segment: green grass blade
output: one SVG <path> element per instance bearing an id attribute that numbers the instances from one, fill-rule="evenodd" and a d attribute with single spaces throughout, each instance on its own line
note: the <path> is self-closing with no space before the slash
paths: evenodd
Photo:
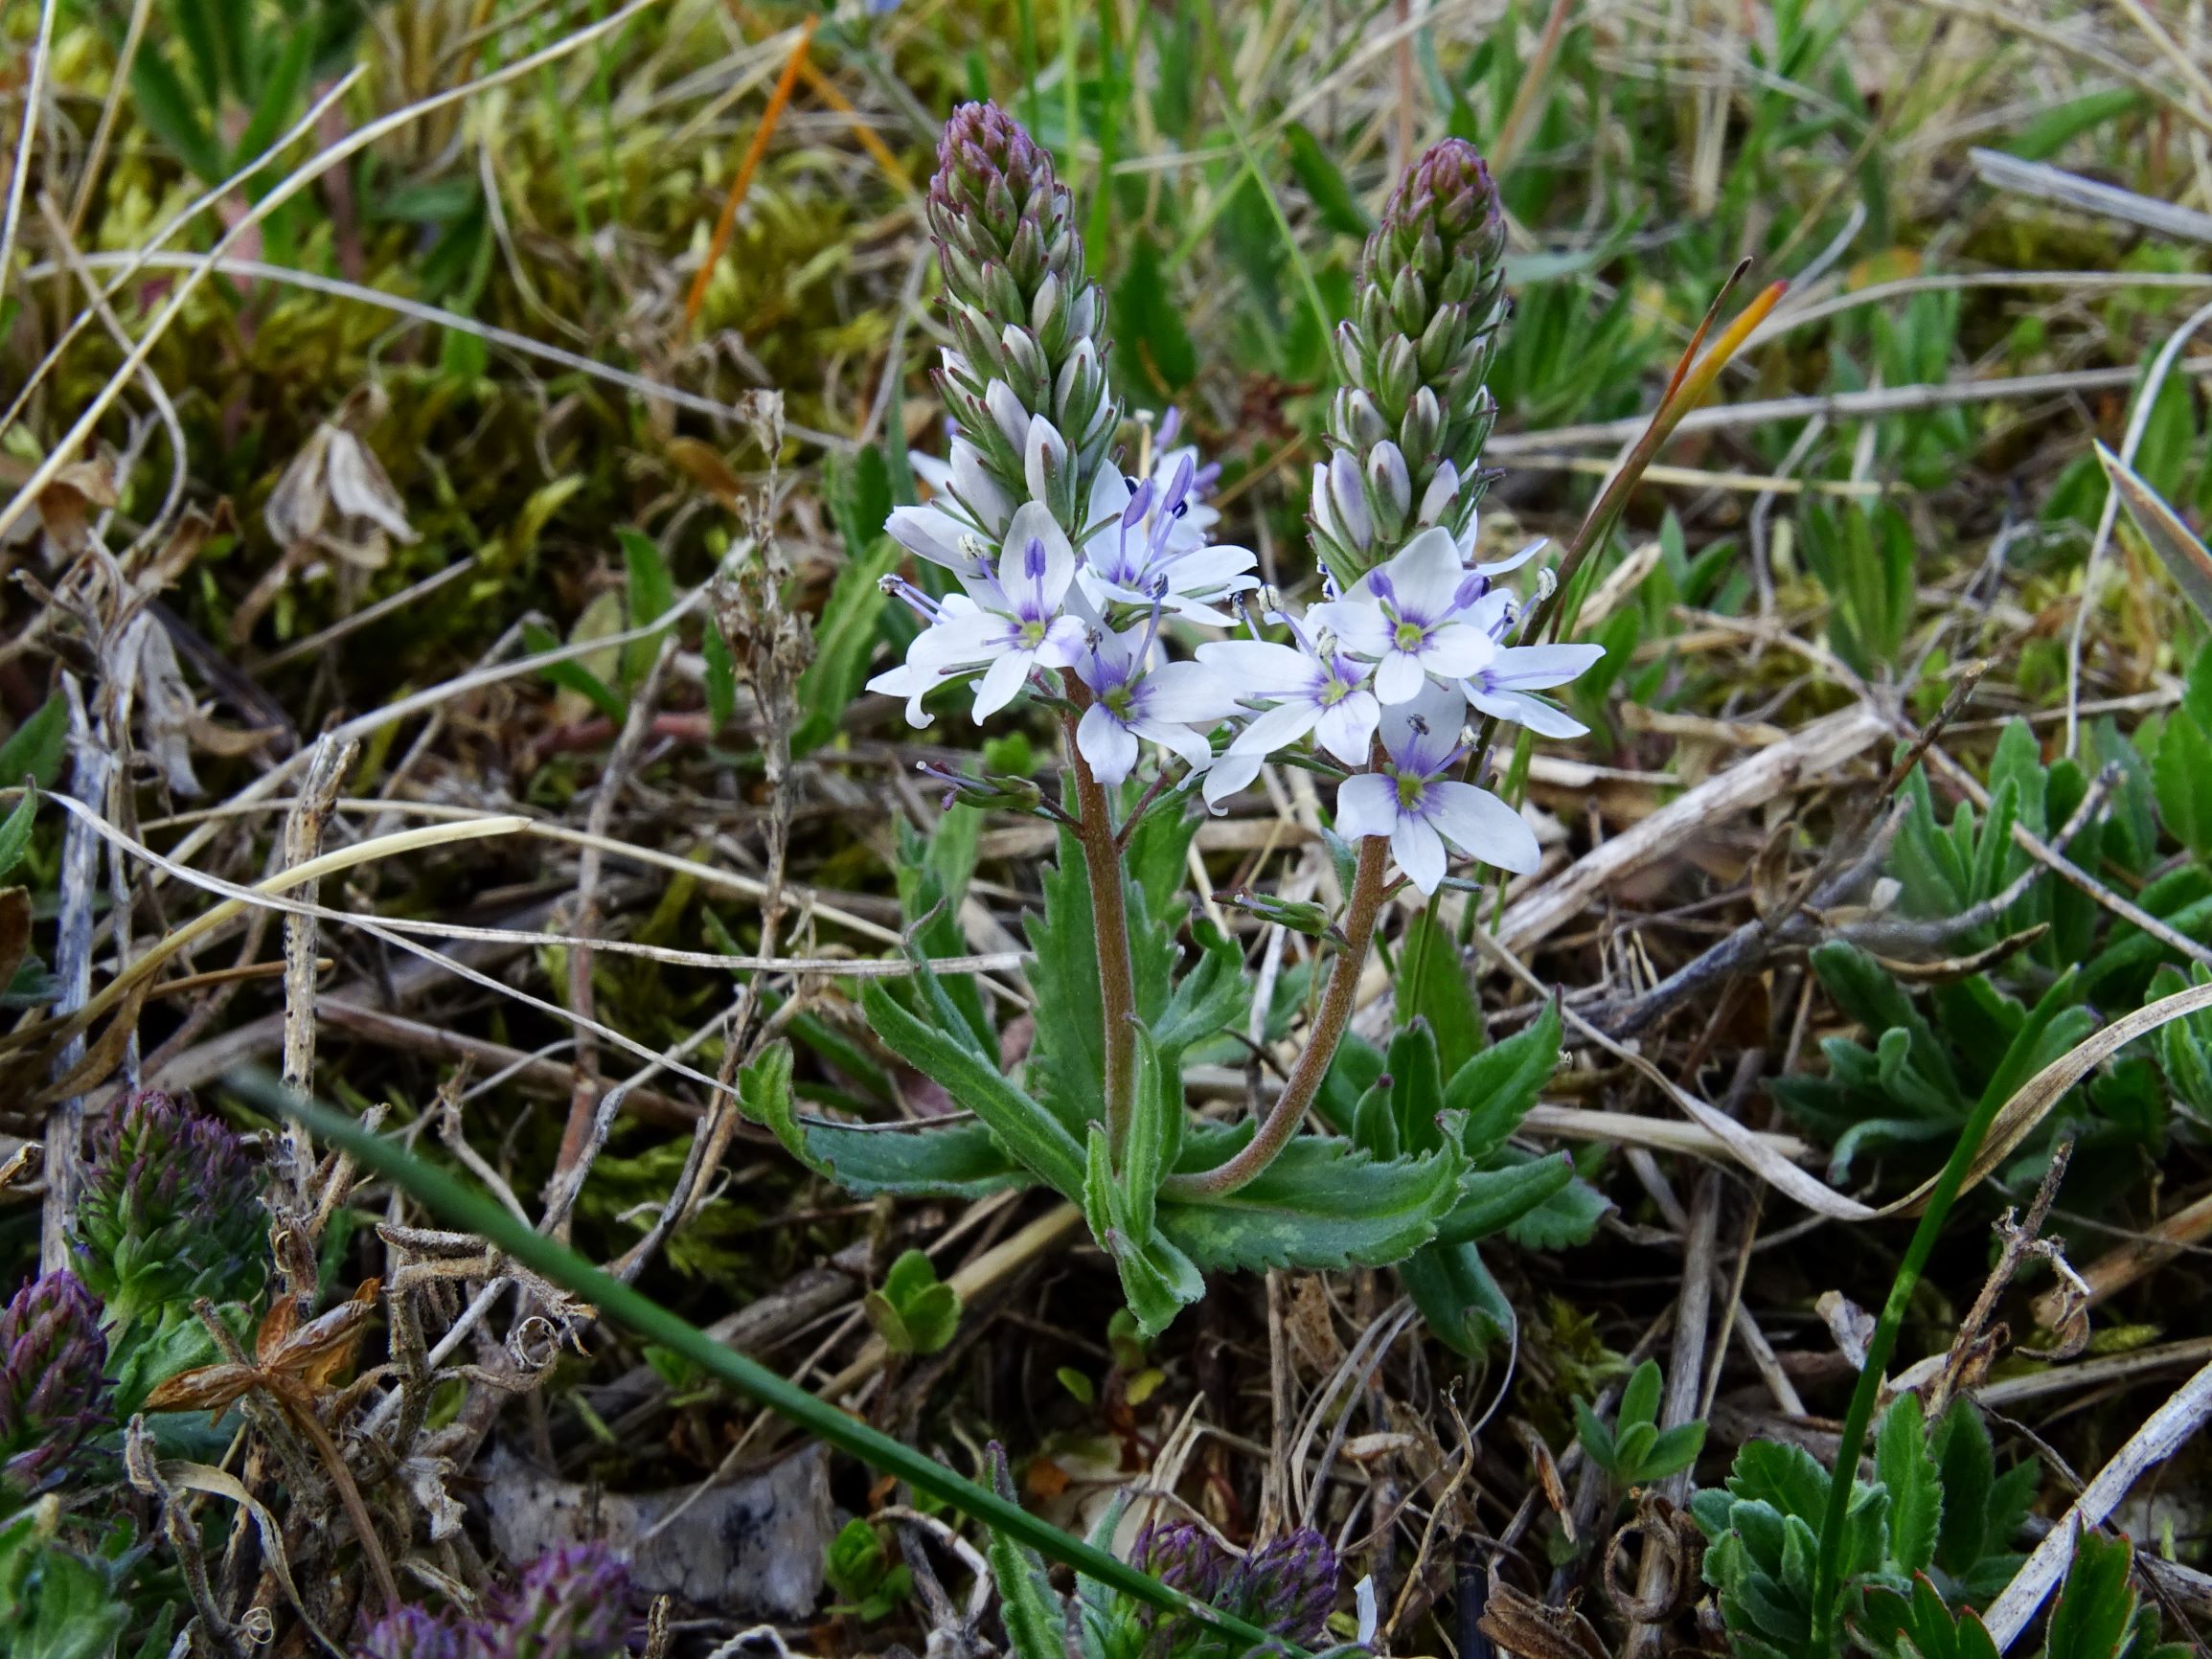
<path id="1" fill-rule="evenodd" d="M 392 1141 L 368 1132 L 350 1117 L 284 1089 L 275 1078 L 257 1068 L 228 1073 L 224 1084 L 265 1112 L 297 1118 L 318 1135 L 455 1226 L 483 1238 L 509 1257 L 597 1307 L 602 1315 L 675 1352 L 824 1442 L 960 1511 L 989 1528 L 1153 1608 L 1201 1618 L 1245 1646 L 1280 1646 L 1278 1637 L 1197 1602 L 1083 1540 L 1060 1531 L 983 1486 L 959 1476 L 933 1459 L 868 1426 L 751 1359 L 721 1345 L 700 1329 Z"/>

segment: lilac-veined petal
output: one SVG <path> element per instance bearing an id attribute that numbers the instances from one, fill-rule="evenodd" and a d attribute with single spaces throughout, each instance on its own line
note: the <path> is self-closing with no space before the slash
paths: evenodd
<path id="1" fill-rule="evenodd" d="M 896 541 L 919 557 L 947 569 L 960 570 L 971 568 L 976 560 L 961 547 L 961 536 L 971 532 L 939 507 L 931 506 L 899 506 L 891 514 L 884 527 Z"/>
<path id="2" fill-rule="evenodd" d="M 1311 607 L 1305 616 L 1309 629 L 1327 629 L 1336 636 L 1342 649 L 1369 659 L 1380 658 L 1391 647 L 1392 625 L 1379 605 L 1370 601 L 1351 598 L 1324 602 Z"/>
<path id="3" fill-rule="evenodd" d="M 1007 443 L 1018 454 L 1026 444 L 1031 415 L 1010 384 L 1001 379 L 992 379 L 986 389 L 985 401 L 989 411 Z"/>
<path id="4" fill-rule="evenodd" d="M 1047 610 L 1058 609 L 1077 568 L 1074 551 L 1065 534 L 1043 504 L 1033 500 L 1018 507 L 1010 517 L 999 563 L 1000 585 L 1017 599 L 1035 591 Z M 1033 541 L 1042 544 L 1044 557 L 1042 573 L 1033 581 L 1026 574 L 1027 548 Z"/>
<path id="5" fill-rule="evenodd" d="M 1449 678 L 1468 676 L 1491 663 L 1499 648 L 1489 636 L 1463 623 L 1449 622 L 1430 629 L 1421 647 L 1414 652 L 1424 670 Z"/>
<path id="6" fill-rule="evenodd" d="M 1571 739 L 1585 735 L 1589 728 L 1565 711 L 1534 695 L 1516 691 L 1485 691 L 1471 681 L 1468 687 L 1469 703 L 1487 716 L 1523 725 L 1535 735 L 1557 739 Z"/>
<path id="7" fill-rule="evenodd" d="M 1176 754 L 1195 770 L 1202 770 L 1212 762 L 1213 755 L 1209 740 L 1189 726 L 1172 721 L 1140 716 L 1129 721 L 1129 728 L 1139 736 Z"/>
<path id="8" fill-rule="evenodd" d="M 1386 576 L 1401 616 L 1425 622 L 1438 621 L 1449 612 L 1464 573 L 1455 541 L 1448 531 L 1434 525 L 1416 535 L 1396 557 L 1362 580 L 1376 594 L 1383 590 L 1374 580 L 1375 574 Z"/>
<path id="9" fill-rule="evenodd" d="M 1312 729 L 1319 716 L 1318 706 L 1310 700 L 1288 700 L 1257 716 L 1233 739 L 1229 751 L 1241 757 L 1249 756 L 1263 759 L 1300 740 Z"/>
<path id="10" fill-rule="evenodd" d="M 1031 417 L 1022 444 L 1025 476 L 1032 497 L 1038 500 L 1048 499 L 1052 493 L 1052 481 L 1066 470 L 1069 461 L 1069 448 L 1066 441 L 1050 420 L 1040 414 Z"/>
<path id="11" fill-rule="evenodd" d="M 1314 726 L 1315 737 L 1321 747 L 1348 765 L 1360 765 L 1368 759 L 1380 716 L 1380 709 L 1376 696 L 1364 689 L 1349 693 L 1322 712 Z"/>
<path id="12" fill-rule="evenodd" d="M 941 670 L 956 667 L 980 666 L 1011 647 L 1010 627 L 1005 618 L 986 612 L 948 615 L 918 634 L 908 648 L 908 661 L 924 669 Z"/>
<path id="13" fill-rule="evenodd" d="M 1432 895 L 1447 872 L 1447 854 L 1437 830 L 1422 818 L 1405 813 L 1397 820 L 1391 838 L 1392 851 L 1400 868 L 1416 888 L 1425 895 Z"/>
<path id="14" fill-rule="evenodd" d="M 1235 690 L 1217 670 L 1199 662 L 1169 662 L 1153 670 L 1146 678 L 1144 711 L 1148 717 L 1186 724 L 1214 724 L 1239 711 Z"/>
<path id="15" fill-rule="evenodd" d="M 1126 780 L 1137 761 L 1139 747 L 1136 736 L 1102 705 L 1096 704 L 1086 711 L 1078 725 L 1077 747 L 1090 766 L 1095 778 L 1103 784 L 1116 784 Z"/>
<path id="16" fill-rule="evenodd" d="M 908 450 L 909 470 L 934 492 L 943 493 L 952 488 L 952 467 L 947 461 L 915 450 Z"/>
<path id="17" fill-rule="evenodd" d="M 980 525 L 994 536 L 1002 532 L 1015 505 L 1011 497 L 985 467 L 980 450 L 965 439 L 954 439 L 951 451 L 950 475 L 952 492 L 976 517 Z"/>
<path id="18" fill-rule="evenodd" d="M 1209 808 L 1218 810 L 1220 803 L 1247 788 L 1257 777 L 1264 762 L 1264 757 L 1258 753 L 1237 754 L 1233 749 L 1214 761 L 1207 774 L 1202 793 Z"/>
<path id="19" fill-rule="evenodd" d="M 1488 577 L 1494 577 L 1510 573 L 1525 564 L 1548 544 L 1548 538 L 1539 537 L 1513 554 L 1501 559 L 1478 563 L 1473 567 L 1476 573 Z"/>
<path id="20" fill-rule="evenodd" d="M 1241 695 L 1252 697 L 1282 697 L 1311 690 L 1318 681 L 1319 669 L 1312 659 L 1291 647 L 1268 641 L 1234 639 L 1205 642 L 1197 648 L 1197 660 L 1227 676 Z"/>
<path id="21" fill-rule="evenodd" d="M 1596 644 L 1502 647 L 1482 675 L 1483 684 L 1490 690 L 1543 690 L 1562 685 L 1577 677 L 1604 657 L 1605 648 Z"/>
<path id="22" fill-rule="evenodd" d="M 1385 706 L 1406 703 L 1418 695 L 1427 681 L 1421 660 L 1416 655 L 1393 648 L 1382 656 L 1374 675 L 1374 694 Z"/>
<path id="23" fill-rule="evenodd" d="M 977 685 L 973 709 L 973 719 L 979 723 L 1005 707 L 1020 691 L 1034 664 L 1031 653 L 1024 651 L 1009 651 L 994 658 Z"/>
<path id="24" fill-rule="evenodd" d="M 1339 785 L 1334 826 L 1338 834 L 1346 839 L 1388 835 L 1396 829 L 1399 817 L 1397 786 L 1391 779 L 1380 774 L 1365 773 L 1348 778 Z"/>
<path id="25" fill-rule="evenodd" d="M 883 694 L 906 698 L 905 718 L 910 726 L 923 729 L 933 724 L 933 717 L 923 707 L 923 697 L 953 676 L 942 671 L 929 670 L 910 662 L 901 664 L 870 679 L 866 689 Z"/>
<path id="26" fill-rule="evenodd" d="M 1519 814 L 1492 792 L 1451 780 L 1430 784 L 1424 803 L 1430 823 L 1471 858 L 1518 874 L 1534 873 L 1541 857 L 1537 838 Z"/>

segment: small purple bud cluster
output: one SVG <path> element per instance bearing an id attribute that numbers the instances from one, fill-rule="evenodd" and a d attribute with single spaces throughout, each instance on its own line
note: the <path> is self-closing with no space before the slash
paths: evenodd
<path id="1" fill-rule="evenodd" d="M 1057 179 L 1050 157 L 1015 120 L 993 103 L 969 103 L 956 110 L 945 128 L 926 207 L 938 244 L 954 345 L 945 352 L 939 381 L 946 405 L 991 480 L 1013 500 L 1039 499 L 1071 537 L 1083 534 L 1082 511 L 1120 422 L 1120 407 L 1110 394 L 1099 335 L 1105 321 L 1105 297 L 1084 275 L 1084 254 L 1070 193 Z M 988 517 L 989 503 L 968 504 Z"/>
<path id="2" fill-rule="evenodd" d="M 629 1623 L 630 1585 L 626 1564 L 604 1545 L 593 1543 L 553 1549 L 525 1567 L 513 1586 L 493 1592 L 481 1618 L 467 1619 L 405 1606 L 387 1615 L 373 1627 L 360 1649 L 361 1659 L 610 1659 L 627 1652 L 626 1633 Z"/>
<path id="3" fill-rule="evenodd" d="M 260 1291 L 267 1262 L 262 1170 L 237 1132 L 164 1093 L 141 1090 L 123 1099 L 94 1137 L 86 1182 L 76 1218 L 78 1268 L 117 1329 L 160 1313 L 164 1306 L 203 1295 L 218 1303 L 249 1300 Z"/>
<path id="4" fill-rule="evenodd" d="M 0 1314 L 0 1499 L 25 1499 L 59 1485 L 82 1467 L 90 1438 L 105 1424 L 107 1344 L 100 1327 L 101 1307 L 76 1276 L 63 1269 L 26 1283 Z"/>
<path id="5" fill-rule="evenodd" d="M 1195 1523 L 1150 1526 L 1138 1540 L 1133 1562 L 1174 1589 L 1266 1630 L 1290 1645 L 1311 1648 L 1322 1638 L 1336 1597 L 1340 1564 L 1324 1535 L 1306 1529 L 1254 1549 L 1243 1557 L 1234 1557 Z M 1168 1619 L 1159 1625 L 1169 1659 L 1199 1659 L 1219 1638 L 1193 1620 Z"/>
<path id="6" fill-rule="evenodd" d="M 1311 510 L 1317 548 L 1338 580 L 1348 584 L 1395 554 L 1419 529 L 1438 524 L 1471 544 L 1474 511 L 1483 488 L 1478 461 L 1496 411 L 1484 383 L 1507 307 L 1502 292 L 1504 224 L 1494 183 L 1474 147 L 1453 138 L 1431 148 L 1400 182 L 1367 245 L 1352 318 L 1340 325 L 1336 340 L 1347 385 L 1333 398 L 1328 422 L 1331 459 L 1315 467 Z"/>

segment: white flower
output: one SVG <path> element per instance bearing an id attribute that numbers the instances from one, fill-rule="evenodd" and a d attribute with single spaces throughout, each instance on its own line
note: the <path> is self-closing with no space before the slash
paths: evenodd
<path id="1" fill-rule="evenodd" d="M 973 715 L 978 723 L 1009 703 L 1035 670 L 1071 667 L 1084 647 L 1084 625 L 1064 610 L 1077 561 L 1065 534 L 1040 504 L 1032 501 L 1014 511 L 993 578 L 985 591 L 948 597 L 931 615 L 931 625 L 912 642 L 905 666 L 871 680 L 870 689 L 909 697 L 909 717 L 919 712 L 919 697 L 934 685 L 980 668 L 984 671 L 975 695 Z"/>
<path id="2" fill-rule="evenodd" d="M 1604 656 L 1604 648 L 1596 645 L 1551 645 L 1527 647 L 1500 647 L 1489 664 L 1461 681 L 1461 689 L 1471 706 L 1498 719 L 1518 722 L 1539 735 L 1555 739 L 1583 736 L 1589 728 L 1550 702 L 1528 693 L 1560 686 L 1577 677 Z"/>
<path id="3" fill-rule="evenodd" d="M 1297 647 L 1254 640 L 1211 641 L 1197 648 L 1198 662 L 1215 670 L 1245 706 L 1266 705 L 1236 737 L 1209 773 L 1203 792 L 1211 807 L 1248 786 L 1268 756 L 1312 734 L 1322 748 L 1352 767 L 1365 764 L 1380 712 L 1375 694 L 1365 687 L 1369 667 L 1343 654 L 1330 640 L 1313 641 L 1294 620 L 1290 622 Z"/>
<path id="4" fill-rule="evenodd" d="M 1132 482 L 1111 468 L 1103 468 L 1092 484 L 1086 522 L 1092 527 L 1079 579 L 1091 603 L 1102 611 L 1113 603 L 1150 607 L 1157 602 L 1173 614 L 1195 623 L 1227 627 L 1234 619 L 1217 608 L 1217 602 L 1258 585 L 1250 574 L 1256 557 L 1244 547 L 1206 544 L 1202 531 L 1219 516 L 1198 498 L 1195 452 L 1185 449 L 1165 457 L 1150 477 Z"/>
<path id="5" fill-rule="evenodd" d="M 953 438 L 949 462 L 910 452 L 909 464 L 934 494 L 928 505 L 896 507 L 886 523 L 886 530 L 900 544 L 923 559 L 953 571 L 967 584 L 989 579 L 991 566 L 1015 505 L 985 468 L 979 451 L 964 438 Z"/>
<path id="6" fill-rule="evenodd" d="M 1448 842 L 1471 857 L 1517 873 L 1534 872 L 1540 856 L 1535 836 L 1516 811 L 1494 794 L 1448 776 L 1465 754 L 1459 742 L 1464 702 L 1452 690 L 1430 686 L 1409 702 L 1383 711 L 1380 733 L 1386 758 L 1380 769 L 1349 778 L 1339 786 L 1335 829 L 1348 838 L 1388 835 L 1397 864 L 1419 891 L 1432 895 L 1446 873 Z"/>
<path id="7" fill-rule="evenodd" d="M 1333 632 L 1350 653 L 1377 663 L 1373 690 L 1384 706 L 1405 702 L 1421 693 L 1429 674 L 1458 680 L 1483 668 L 1498 649 L 1493 637 L 1465 619 L 1469 609 L 1486 595 L 1487 576 L 1463 568 L 1454 537 L 1439 526 L 1422 532 L 1391 561 L 1366 574 L 1342 599 L 1314 607 L 1309 621 Z"/>
<path id="8" fill-rule="evenodd" d="M 1094 699 L 1078 724 L 1077 746 L 1100 783 L 1121 784 L 1136 765 L 1140 738 L 1171 750 L 1199 770 L 1213 760 L 1207 733 L 1236 710 L 1235 697 L 1214 668 L 1197 662 L 1152 662 L 1155 628 L 1150 625 L 1119 633 L 1100 631 L 1074 667 Z"/>

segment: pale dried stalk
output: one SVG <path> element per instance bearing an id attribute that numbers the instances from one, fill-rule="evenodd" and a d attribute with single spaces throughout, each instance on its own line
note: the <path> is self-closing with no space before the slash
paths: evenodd
<path id="1" fill-rule="evenodd" d="M 287 1089 L 300 1094 L 311 1093 L 317 1025 L 315 985 L 319 941 L 318 920 L 312 909 L 288 913 L 285 921 L 285 989 L 282 1078 Z M 285 867 L 308 866 L 320 854 L 324 834 L 343 780 L 357 753 L 357 745 L 323 738 L 314 747 L 302 791 L 285 819 L 282 844 Z M 278 1152 L 280 1177 L 291 1183 L 294 1215 L 311 1215 L 316 1201 L 311 1190 L 315 1154 L 309 1130 L 296 1118 L 285 1119 Z M 295 890 L 306 906 L 315 905 L 320 881 L 310 876 Z"/>

